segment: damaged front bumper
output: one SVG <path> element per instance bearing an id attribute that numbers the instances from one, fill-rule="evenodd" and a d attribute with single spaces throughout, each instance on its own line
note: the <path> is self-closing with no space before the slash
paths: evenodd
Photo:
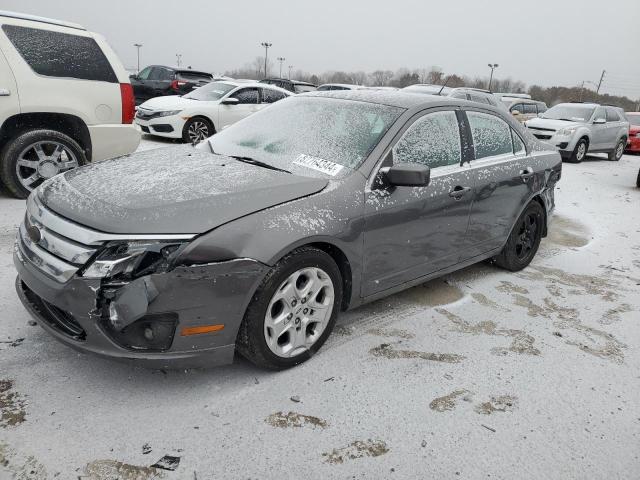
<path id="1" fill-rule="evenodd" d="M 77 271 L 65 270 L 59 257 L 48 255 L 47 251 L 29 239 L 23 224 L 17 238 L 14 254 L 14 263 L 18 272 L 16 289 L 23 304 L 42 327 L 58 340 L 76 349 L 118 359 L 130 359 L 149 367 L 168 368 L 204 367 L 231 363 L 233 359 L 236 335 L 251 297 L 269 267 L 253 259 L 239 259 L 195 266 L 179 266 L 167 272 L 150 274 L 131 281 L 116 282 L 105 279 L 82 277 Z"/>

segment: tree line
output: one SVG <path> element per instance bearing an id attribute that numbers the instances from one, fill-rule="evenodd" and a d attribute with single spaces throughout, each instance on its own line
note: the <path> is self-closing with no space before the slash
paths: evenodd
<path id="1" fill-rule="evenodd" d="M 328 71 L 321 73 L 311 73 L 298 69 L 291 71 L 291 78 L 319 85 L 326 83 L 340 83 L 373 86 L 388 86 L 400 88 L 421 83 L 443 85 L 445 82 L 448 87 L 467 87 L 488 89 L 489 76 L 479 76 L 473 77 L 444 72 L 438 67 L 414 69 L 402 68 L 395 71 L 389 70 L 376 70 L 371 72 L 359 71 Z M 493 78 L 491 88 L 492 92 L 519 93 L 529 93 L 534 99 L 545 102 L 549 106 L 564 102 L 576 102 L 581 101 L 615 105 L 627 111 L 640 111 L 640 99 L 633 100 L 625 96 L 618 96 L 606 94 L 599 94 L 594 90 L 581 86 L 567 87 L 559 86 L 545 87 L 537 85 L 528 86 L 522 81 L 509 78 Z M 259 79 L 264 78 L 264 57 L 256 57 L 254 61 L 246 64 L 241 68 L 225 72 L 225 74 L 234 78 Z M 278 77 L 280 67 L 269 60 L 268 71 L 271 76 Z M 282 76 L 288 79 L 289 71 L 288 65 L 282 65 Z"/>

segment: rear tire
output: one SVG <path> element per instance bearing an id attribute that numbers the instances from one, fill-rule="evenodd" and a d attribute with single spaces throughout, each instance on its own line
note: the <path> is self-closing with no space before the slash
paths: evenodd
<path id="1" fill-rule="evenodd" d="M 265 277 L 256 291 L 248 307 L 238 333 L 236 343 L 237 351 L 257 366 L 268 369 L 279 370 L 289 368 L 304 362 L 319 350 L 329 336 L 335 324 L 342 300 L 342 278 L 338 267 L 332 257 L 325 252 L 316 248 L 307 246 L 294 250 L 279 261 Z M 302 277 L 301 271 L 318 272 L 319 276 L 307 285 L 304 281 L 298 286 L 298 278 Z M 274 317 L 282 318 L 282 321 L 272 322 Z M 302 291 L 307 292 L 307 296 L 297 294 Z M 304 342 L 296 342 L 300 337 Z M 326 310 L 322 309 L 326 302 Z"/>
<path id="2" fill-rule="evenodd" d="M 543 207 L 533 199 L 525 209 L 516 222 L 507 241 L 501 253 L 493 259 L 496 265 L 510 271 L 519 271 L 529 265 L 537 252 L 541 240 L 544 223 L 544 214 Z"/>
<path id="3" fill-rule="evenodd" d="M 611 161 L 619 161 L 623 155 L 624 153 L 624 149 L 626 145 L 626 139 L 622 138 L 616 145 L 615 149 L 611 152 L 608 155 L 608 159 Z"/>
<path id="4" fill-rule="evenodd" d="M 573 163 L 579 163 L 583 161 L 587 154 L 588 150 L 588 143 L 585 138 L 581 138 L 575 146 L 574 150 L 568 158 L 568 162 Z"/>
<path id="5" fill-rule="evenodd" d="M 182 135 L 182 139 L 184 143 L 189 143 L 196 144 L 201 142 L 212 136 L 215 132 L 213 125 L 209 120 L 203 117 L 192 117 L 184 124 Z"/>
<path id="6" fill-rule="evenodd" d="M 45 180 L 58 173 L 64 172 L 87 163 L 87 159 L 83 150 L 77 142 L 70 137 L 58 131 L 42 129 L 32 129 L 21 132 L 16 138 L 9 141 L 0 154 L 0 175 L 7 190 L 13 195 L 18 198 L 24 199 L 38 186 Z"/>
<path id="7" fill-rule="evenodd" d="M 640 187 L 640 169 L 637 176 L 636 185 L 639 189 Z"/>

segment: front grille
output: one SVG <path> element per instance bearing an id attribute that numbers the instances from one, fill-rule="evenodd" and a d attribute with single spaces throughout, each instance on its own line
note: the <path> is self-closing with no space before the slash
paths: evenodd
<path id="1" fill-rule="evenodd" d="M 532 126 L 528 126 L 526 127 L 532 130 L 545 131 L 554 132 L 557 130 L 550 128 L 536 127 Z"/>
<path id="2" fill-rule="evenodd" d="M 156 112 L 149 110 L 138 108 L 136 115 L 136 117 L 142 120 L 149 120 L 158 117 L 160 112 Z"/>
<path id="3" fill-rule="evenodd" d="M 552 138 L 552 136 L 550 135 L 534 134 L 535 137 L 542 140 L 548 140 Z"/>
<path id="4" fill-rule="evenodd" d="M 38 317 L 52 328 L 68 337 L 78 341 L 84 341 L 86 338 L 86 333 L 79 323 L 75 319 L 71 314 L 51 304 L 40 297 L 27 286 L 24 282 L 20 281 L 19 285 L 25 297 L 33 309 L 39 314 Z"/>

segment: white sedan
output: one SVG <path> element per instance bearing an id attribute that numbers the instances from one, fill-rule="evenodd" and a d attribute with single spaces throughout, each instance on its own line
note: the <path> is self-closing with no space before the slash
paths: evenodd
<path id="1" fill-rule="evenodd" d="M 170 138 L 181 139 L 185 142 L 198 143 L 230 125 L 264 108 L 268 105 L 291 95 L 287 90 L 266 84 L 254 82 L 219 81 L 208 84 L 182 96 L 165 96 L 150 99 L 138 107 L 135 120 L 144 133 Z"/>

